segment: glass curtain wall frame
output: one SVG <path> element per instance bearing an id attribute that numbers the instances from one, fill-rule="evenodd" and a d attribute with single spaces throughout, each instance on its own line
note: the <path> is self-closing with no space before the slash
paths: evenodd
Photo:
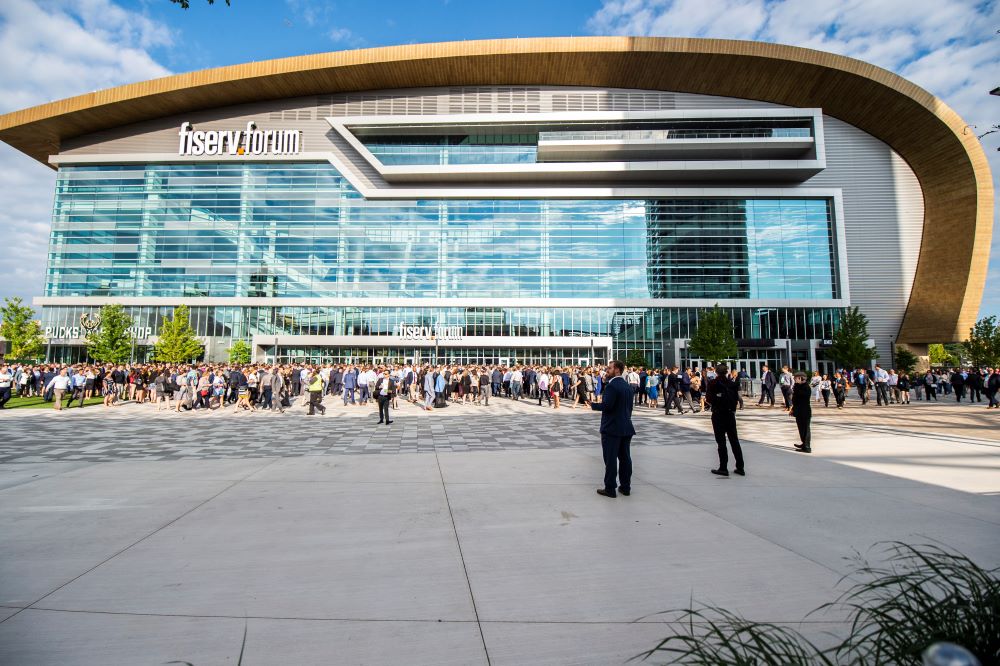
<path id="1" fill-rule="evenodd" d="M 688 198 L 637 200 L 546 200 L 370 201 L 363 199 L 331 165 L 304 163 L 70 166 L 58 173 L 46 281 L 46 296 L 289 297 L 585 298 L 745 298 L 830 299 L 838 297 L 833 206 L 826 198 Z"/>

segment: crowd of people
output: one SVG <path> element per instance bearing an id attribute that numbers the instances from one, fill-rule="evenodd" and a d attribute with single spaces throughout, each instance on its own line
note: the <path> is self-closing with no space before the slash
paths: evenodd
<path id="1" fill-rule="evenodd" d="M 74 365 L 0 366 L 0 409 L 13 395 L 42 397 L 57 409 L 85 404 L 88 399 L 100 397 L 109 409 L 126 401 L 179 411 L 232 409 L 237 411 L 284 410 L 298 400 L 309 405 L 309 414 L 325 412 L 324 400 L 342 400 L 345 406 L 378 403 L 382 423 L 389 421 L 389 409 L 395 409 L 403 398 L 429 411 L 453 405 L 488 406 L 491 399 L 529 400 L 547 408 L 586 408 L 588 403 L 600 402 L 608 381 L 607 366 L 583 367 L 447 365 L 290 364 L 278 365 L 201 364 Z M 843 408 L 854 393 L 861 405 L 905 405 L 915 401 L 952 398 L 957 401 L 988 402 L 988 408 L 1000 408 L 1000 369 L 951 369 L 910 374 L 876 366 L 872 369 L 838 370 L 831 376 L 815 372 L 803 380 L 812 403 Z M 626 367 L 621 376 L 631 389 L 635 406 L 663 410 L 666 415 L 708 411 L 707 386 L 718 374 L 714 367 L 697 368 L 663 368 Z M 785 411 L 792 411 L 796 377 L 787 365 L 776 371 L 764 365 L 759 379 L 752 380 L 745 370 L 725 372 L 739 388 L 738 410 L 754 398 L 758 407 L 775 407 L 777 394 Z"/>
<path id="2" fill-rule="evenodd" d="M 728 478 L 728 450 L 732 449 L 736 475 L 747 475 L 735 415 L 759 389 L 758 408 L 776 407 L 775 390 L 780 390 L 784 411 L 795 419 L 800 441 L 794 448 L 802 453 L 812 452 L 811 423 L 813 405 L 830 408 L 830 397 L 841 410 L 854 388 L 860 404 L 885 406 L 910 404 L 911 399 L 934 401 L 953 394 L 956 401 L 981 402 L 985 395 L 989 409 L 1000 408 L 1000 368 L 932 370 L 912 375 L 875 365 L 873 369 L 838 370 L 831 376 L 815 371 L 811 376 L 783 365 L 779 373 L 764 365 L 759 380 L 753 381 L 745 370 L 729 370 L 727 366 L 651 368 L 629 367 L 614 359 L 607 366 L 583 367 L 447 365 L 266 364 L 0 365 L 0 409 L 4 409 L 13 392 L 22 397 L 36 396 L 52 403 L 57 411 L 99 396 L 107 409 L 128 401 L 180 412 L 192 410 L 283 411 L 298 401 L 308 405 L 308 415 L 325 414 L 324 400 L 342 400 L 345 407 L 378 404 L 379 424 L 392 424 L 391 413 L 403 399 L 429 411 L 454 405 L 489 406 L 490 399 L 527 400 L 552 409 L 581 407 L 602 412 L 601 439 L 605 462 L 605 486 L 597 491 L 604 496 L 630 495 L 631 461 L 629 446 L 635 431 L 631 421 L 633 408 L 661 409 L 666 415 L 709 412 L 720 464 L 710 472 Z"/>

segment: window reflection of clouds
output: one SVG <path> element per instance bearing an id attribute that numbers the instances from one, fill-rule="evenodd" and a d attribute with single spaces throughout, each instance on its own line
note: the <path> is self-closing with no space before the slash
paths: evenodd
<path id="1" fill-rule="evenodd" d="M 828 202 L 821 200 L 756 200 L 410 201 L 365 201 L 328 165 L 300 164 L 278 166 L 256 163 L 245 165 L 149 165 L 144 171 L 131 167 L 74 167 L 60 170 L 53 226 L 53 253 L 47 288 L 48 295 L 125 295 L 178 296 L 191 289 L 200 295 L 406 296 L 553 297 L 833 297 L 832 228 Z M 127 245 L 120 254 L 102 247 Z"/>

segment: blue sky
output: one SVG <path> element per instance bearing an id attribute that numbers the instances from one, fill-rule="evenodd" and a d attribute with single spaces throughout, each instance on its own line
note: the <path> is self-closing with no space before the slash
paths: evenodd
<path id="1" fill-rule="evenodd" d="M 470 39 L 607 34 L 712 37 L 770 41 L 821 49 L 859 58 L 897 72 L 938 95 L 981 133 L 1000 122 L 1000 99 L 986 94 L 1000 82 L 1000 0 L 503 0 L 383 0 L 376 2 L 309 0 L 233 0 L 233 7 L 193 0 L 188 11 L 165 0 L 0 0 L 0 113 L 111 86 L 204 68 L 318 52 L 399 44 Z M 6 254 L 17 259 L 0 263 L 0 297 L 21 296 L 28 300 L 42 291 L 53 180 L 53 171 L 0 144 L 0 221 Z M 989 277 L 980 314 L 1000 314 L 1000 229 L 994 235 Z M 1000 136 L 998 132 L 983 141 L 994 173 L 994 186 L 1000 188 Z"/>
<path id="2" fill-rule="evenodd" d="M 493 38 L 591 34 L 586 22 L 603 6 L 600 0 L 513 0 L 505 2 L 476 2 L 457 0 L 342 2 L 263 0 L 235 0 L 228 9 L 221 0 L 211 6 L 204 0 L 193 0 L 188 11 L 179 10 L 165 0 L 147 0 L 141 3 L 151 17 L 177 30 L 174 46 L 156 51 L 157 59 L 172 70 L 179 71 L 325 51 L 411 43 Z"/>

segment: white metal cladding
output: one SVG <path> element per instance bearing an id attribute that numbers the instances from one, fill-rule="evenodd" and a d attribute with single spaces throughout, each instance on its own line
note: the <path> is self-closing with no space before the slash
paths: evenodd
<path id="1" fill-rule="evenodd" d="M 176 153 L 178 126 L 185 120 L 201 125 L 201 129 L 228 128 L 256 120 L 272 129 L 300 129 L 303 133 L 302 150 L 332 152 L 360 173 L 367 187 L 379 187 L 385 180 L 323 120 L 329 116 L 526 113 L 595 111 L 637 111 L 711 109 L 763 109 L 786 108 L 772 103 L 697 94 L 652 91 L 561 87 L 483 86 L 474 87 L 362 92 L 264 102 L 192 113 L 108 130 L 63 142 L 63 156 L 140 153 Z M 846 236 L 850 301 L 860 306 L 871 322 L 870 333 L 885 356 L 902 320 L 914 277 L 923 229 L 923 197 L 918 181 L 909 166 L 883 142 L 846 123 L 824 115 L 826 170 L 792 188 L 842 188 L 842 214 L 836 221 Z M 517 187 L 517 196 L 532 196 L 531 188 Z M 725 183 L 705 188 L 705 196 L 710 196 Z M 595 186 L 606 197 L 611 188 Z"/>
<path id="2" fill-rule="evenodd" d="M 331 128 L 324 119 L 329 116 L 525 113 L 680 110 L 685 109 L 760 109 L 787 108 L 774 104 L 723 97 L 658 91 L 556 87 L 535 88 L 494 86 L 489 87 L 420 89 L 347 93 L 325 96 L 311 96 L 238 105 L 196 112 L 114 128 L 64 141 L 60 154 L 86 153 L 91 154 L 141 152 L 149 153 L 176 152 L 178 126 L 188 120 L 203 129 L 230 129 L 254 120 L 270 129 L 298 129 L 302 131 L 302 151 L 313 151 L 325 148 Z M 515 103 L 520 92 L 537 94 L 538 102 Z"/>
<path id="3" fill-rule="evenodd" d="M 845 231 L 851 303 L 860 307 L 870 320 L 869 332 L 884 359 L 888 360 L 892 341 L 898 333 L 913 283 L 923 230 L 923 194 L 916 177 L 904 160 L 883 142 L 851 125 L 826 116 L 824 124 L 827 168 L 802 186 L 836 186 L 842 189 L 844 212 L 842 224 Z"/>

